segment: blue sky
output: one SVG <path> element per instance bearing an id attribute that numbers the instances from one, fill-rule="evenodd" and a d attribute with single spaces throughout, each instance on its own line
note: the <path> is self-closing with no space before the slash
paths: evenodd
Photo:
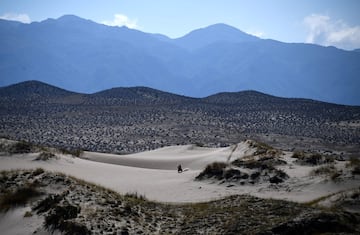
<path id="1" fill-rule="evenodd" d="M 101 23 L 120 26 L 125 25 L 131 28 L 135 28 L 145 32 L 162 33 L 172 38 L 181 37 L 192 30 L 217 23 L 226 23 L 246 32 L 265 38 L 269 38 L 286 42 L 303 42 L 320 44 L 327 46 L 331 45 L 341 48 L 350 50 L 356 48 L 360 48 L 360 0 L 354 0 L 229 0 L 90 0 L 0 0 L 0 18 L 5 19 L 17 20 L 28 23 L 34 21 L 40 21 L 50 18 L 57 18 L 66 14 L 72 14 Z"/>

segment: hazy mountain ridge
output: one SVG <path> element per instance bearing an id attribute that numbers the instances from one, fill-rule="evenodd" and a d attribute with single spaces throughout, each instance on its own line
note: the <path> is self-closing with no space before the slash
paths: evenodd
<path id="1" fill-rule="evenodd" d="M 114 87 L 144 86 L 193 97 L 203 97 L 216 93 L 225 91 L 256 90 L 281 97 L 302 97 L 335 103 L 360 105 L 360 96 L 358 89 L 360 85 L 360 54 L 355 51 L 346 51 L 331 47 L 325 47 L 309 44 L 289 43 L 260 39 L 223 24 L 218 24 L 194 31 L 178 39 L 171 39 L 163 35 L 150 34 L 124 27 L 111 27 L 73 16 L 64 16 L 58 19 L 53 19 L 27 24 L 0 20 L 0 66 L 1 86 L 28 80 L 38 80 L 80 92 L 90 93 Z"/>
<path id="2" fill-rule="evenodd" d="M 61 100 L 68 97 L 82 97 L 89 100 L 100 99 L 107 100 L 112 102 L 116 101 L 121 103 L 123 101 L 133 102 L 136 103 L 137 101 L 141 104 L 156 105 L 176 103 L 189 103 L 187 102 L 220 105 L 233 105 L 248 104 L 252 105 L 267 104 L 271 103 L 284 105 L 290 103 L 299 103 L 338 107 L 347 107 L 347 106 L 328 103 L 309 99 L 297 98 L 288 98 L 275 96 L 252 90 L 248 90 L 236 92 L 221 92 L 202 98 L 197 98 L 180 95 L 151 88 L 147 87 L 119 87 L 108 89 L 90 94 L 76 92 L 57 87 L 40 81 L 33 80 L 31 81 L 27 81 L 7 86 L 0 87 L 0 95 L 1 99 L 9 98 L 13 100 L 28 100 L 32 102 L 37 99 L 45 100 L 47 99 L 55 101 L 57 99 Z M 360 108 L 359 106 L 353 106 L 354 109 Z"/>

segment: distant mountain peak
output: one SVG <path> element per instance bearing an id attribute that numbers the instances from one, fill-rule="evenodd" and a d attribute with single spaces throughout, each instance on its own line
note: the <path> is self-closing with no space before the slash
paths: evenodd
<path id="1" fill-rule="evenodd" d="M 228 42 L 235 43 L 261 40 L 253 35 L 250 35 L 232 26 L 222 23 L 217 24 L 211 25 L 206 27 L 194 30 L 182 37 L 177 39 L 175 39 L 178 46 L 188 49 L 192 50 L 200 48 L 214 43 L 221 42 Z"/>
<path id="2" fill-rule="evenodd" d="M 56 20 L 65 22 L 78 21 L 82 21 L 86 20 L 86 19 L 79 17 L 75 15 L 67 14 L 69 15 L 64 15 L 58 18 L 58 19 Z"/>
<path id="3" fill-rule="evenodd" d="M 4 87 L 0 87 L 0 96 L 12 96 L 17 97 L 23 99 L 36 96 L 43 97 L 57 97 L 67 95 L 74 94 L 74 92 L 71 92 L 46 83 L 34 80 L 29 80 L 31 81 L 26 81 L 11 85 Z"/>

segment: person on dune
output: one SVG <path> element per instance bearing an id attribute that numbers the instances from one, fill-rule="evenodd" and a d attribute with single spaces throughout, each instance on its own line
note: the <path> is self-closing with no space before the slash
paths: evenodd
<path id="1" fill-rule="evenodd" d="M 179 164 L 177 168 L 178 168 L 178 173 L 182 173 L 183 172 L 181 164 Z"/>

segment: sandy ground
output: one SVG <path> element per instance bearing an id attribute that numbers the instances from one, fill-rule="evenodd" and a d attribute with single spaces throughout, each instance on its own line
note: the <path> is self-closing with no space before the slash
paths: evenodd
<path id="1" fill-rule="evenodd" d="M 118 155 L 89 152 L 85 152 L 80 159 L 71 156 L 57 154 L 59 158 L 46 161 L 33 161 L 39 153 L 13 155 L 0 157 L 0 170 L 21 169 L 31 169 L 40 167 L 46 170 L 64 173 L 111 189 L 121 193 L 137 193 L 155 201 L 173 203 L 207 201 L 234 194 L 249 194 L 266 198 L 273 198 L 304 202 L 347 189 L 355 188 L 360 186 L 358 179 L 351 179 L 340 182 L 334 182 L 322 178 L 310 176 L 309 172 L 315 167 L 294 165 L 290 153 L 286 153 L 282 158 L 289 163 L 281 167 L 291 178 L 280 184 L 261 183 L 257 185 L 240 185 L 207 181 L 194 181 L 195 177 L 211 162 L 225 162 L 251 154 L 254 150 L 250 148 L 245 141 L 237 145 L 224 148 L 202 148 L 191 145 L 167 147 L 151 151 L 128 155 Z M 184 172 L 179 174 L 176 169 L 178 164 L 182 165 Z"/>

